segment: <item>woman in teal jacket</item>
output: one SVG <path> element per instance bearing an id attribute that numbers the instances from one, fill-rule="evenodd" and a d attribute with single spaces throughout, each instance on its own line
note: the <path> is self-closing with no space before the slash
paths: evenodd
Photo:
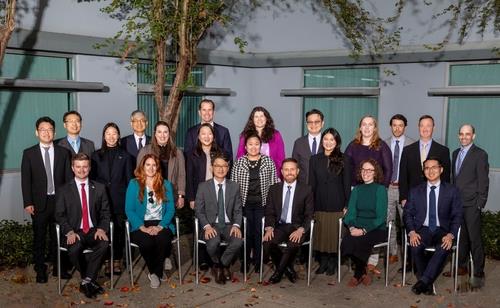
<path id="1" fill-rule="evenodd" d="M 175 213 L 172 183 L 162 178 L 159 159 L 153 154 L 147 154 L 141 160 L 135 171 L 136 178 L 131 180 L 127 189 L 125 207 L 126 214 L 131 227 L 131 241 L 138 245 L 149 271 L 148 277 L 151 283 L 151 288 L 158 288 L 163 275 L 163 264 L 166 257 L 170 254 L 171 248 L 171 241 L 175 232 L 175 228 L 172 222 Z"/>

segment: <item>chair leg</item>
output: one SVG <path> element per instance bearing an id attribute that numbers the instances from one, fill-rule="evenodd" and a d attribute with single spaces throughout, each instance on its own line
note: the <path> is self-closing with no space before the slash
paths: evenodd
<path id="1" fill-rule="evenodd" d="M 178 235 L 177 240 L 177 257 L 179 280 L 180 285 L 182 285 L 183 278 L 182 274 L 181 261 L 181 257 L 180 242 L 180 238 Z"/>
<path id="2" fill-rule="evenodd" d="M 58 280 L 58 292 L 60 296 L 62 292 L 61 285 L 61 274 L 60 276 L 61 270 L 61 258 L 60 254 L 61 254 L 59 241 L 58 239 L 57 252 L 57 262 Z"/>
<path id="3" fill-rule="evenodd" d="M 262 282 L 263 276 L 263 264 L 264 256 L 263 258 L 264 253 L 264 249 L 263 245 L 264 243 L 261 239 L 261 256 L 260 265 L 259 278 L 259 282 L 263 283 Z"/>
<path id="4" fill-rule="evenodd" d="M 195 249 L 194 253 L 195 261 L 194 259 L 195 275 L 196 285 L 200 284 L 199 283 L 199 270 L 198 266 L 199 266 L 198 256 L 198 252 L 199 246 L 198 241 L 199 240 L 195 239 L 195 243 L 194 248 Z"/>
<path id="5" fill-rule="evenodd" d="M 388 241 L 387 246 L 385 258 L 385 285 L 387 288 L 388 284 L 389 266 L 390 246 L 390 245 Z"/>
<path id="6" fill-rule="evenodd" d="M 401 284 L 404 288 L 406 280 L 406 270 L 407 252 L 407 239 L 405 238 L 404 242 L 403 240 L 404 247 L 403 262 L 402 279 L 402 284 Z M 405 235 L 404 235 L 405 237 L 407 236 Z"/>
<path id="7" fill-rule="evenodd" d="M 311 275 L 312 257 L 312 249 L 313 245 L 312 240 L 311 238 L 309 245 L 308 263 L 307 281 L 307 285 L 310 286 Z"/>
<path id="8" fill-rule="evenodd" d="M 243 243 L 244 249 L 243 256 L 244 274 L 244 281 L 246 284 L 247 280 L 247 253 L 246 255 L 247 250 L 246 237 L 246 233 L 245 236 L 243 238 Z"/>

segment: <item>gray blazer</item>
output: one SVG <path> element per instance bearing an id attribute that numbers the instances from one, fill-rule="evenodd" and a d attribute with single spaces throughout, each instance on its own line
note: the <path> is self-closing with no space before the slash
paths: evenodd
<path id="1" fill-rule="evenodd" d="M 200 227 L 203 227 L 209 224 L 213 225 L 216 221 L 218 212 L 217 195 L 215 188 L 214 179 L 210 179 L 210 180 L 200 183 L 197 192 L 195 202 L 195 213 L 200 223 Z M 242 205 L 239 186 L 236 182 L 226 179 L 226 185 L 224 197 L 226 214 L 230 221 L 230 224 L 236 224 L 241 226 L 242 222 Z"/>
<path id="2" fill-rule="evenodd" d="M 405 140 L 403 144 L 402 145 L 401 144 L 402 148 L 415 142 L 416 140 L 413 139 L 405 135 Z M 391 156 L 393 159 L 394 155 L 394 154 L 391 147 L 392 136 L 384 140 L 388 146 L 391 150 Z M 400 155 L 399 160 L 401 163 L 401 159 L 402 153 L 401 151 L 401 157 Z M 393 171 L 396 167 L 397 166 L 393 166 Z M 398 176 L 400 173 L 398 169 L 398 171 Z M 398 167 L 399 169 L 399 166 Z"/>
<path id="3" fill-rule="evenodd" d="M 85 138 L 80 137 L 80 144 L 79 153 L 84 153 L 90 157 L 95 150 L 94 142 L 90 140 Z M 69 143 L 67 139 L 67 136 L 64 137 L 59 139 L 55 141 L 56 144 L 65 148 L 69 150 L 70 151 L 72 156 L 76 154 L 77 154 Z"/>
<path id="4" fill-rule="evenodd" d="M 305 184 L 308 184 L 309 166 L 309 161 L 312 155 L 310 147 L 309 148 L 308 134 L 301 137 L 296 140 L 294 144 L 292 153 L 292 157 L 297 160 L 299 165 L 299 169 L 298 182 Z M 320 134 L 317 139 L 317 153 L 323 152 L 321 145 L 320 147 L 321 139 Z M 278 172 L 282 172 L 279 169 Z"/>

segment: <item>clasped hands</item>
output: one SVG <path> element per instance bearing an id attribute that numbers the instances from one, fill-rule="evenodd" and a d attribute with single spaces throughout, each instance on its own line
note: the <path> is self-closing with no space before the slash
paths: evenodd
<path id="1" fill-rule="evenodd" d="M 143 232 L 148 234 L 152 236 L 156 236 L 163 228 L 164 227 L 158 226 L 148 226 L 150 227 L 141 226 L 140 229 Z"/>

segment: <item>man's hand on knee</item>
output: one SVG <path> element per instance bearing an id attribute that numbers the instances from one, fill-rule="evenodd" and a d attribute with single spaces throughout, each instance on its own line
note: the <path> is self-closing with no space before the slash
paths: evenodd
<path id="1" fill-rule="evenodd" d="M 217 235 L 217 231 L 212 226 L 208 225 L 205 228 L 205 235 L 204 233 L 205 240 L 211 239 L 215 237 Z"/>
<path id="2" fill-rule="evenodd" d="M 305 231 L 304 228 L 301 227 L 299 228 L 290 234 L 289 239 L 291 241 L 295 243 L 299 243 Z"/>
<path id="3" fill-rule="evenodd" d="M 67 239 L 67 245 L 72 245 L 78 240 L 80 240 L 80 238 L 78 234 L 72 231 L 71 231 L 66 235 Z"/>
<path id="4" fill-rule="evenodd" d="M 109 240 L 107 236 L 106 233 L 103 229 L 98 228 L 95 233 L 94 238 L 96 240 L 110 241 Z"/>
<path id="5" fill-rule="evenodd" d="M 263 241 L 269 241 L 274 237 L 274 233 L 273 230 L 275 230 L 271 227 L 270 227 L 266 229 L 263 239 Z"/>
<path id="6" fill-rule="evenodd" d="M 233 236 L 237 238 L 242 238 L 242 236 L 240 228 L 234 225 L 233 225 L 230 232 L 230 236 Z"/>
<path id="7" fill-rule="evenodd" d="M 410 240 L 410 245 L 413 247 L 417 247 L 421 242 L 421 236 L 417 233 L 415 231 L 411 231 L 409 234 Z"/>

